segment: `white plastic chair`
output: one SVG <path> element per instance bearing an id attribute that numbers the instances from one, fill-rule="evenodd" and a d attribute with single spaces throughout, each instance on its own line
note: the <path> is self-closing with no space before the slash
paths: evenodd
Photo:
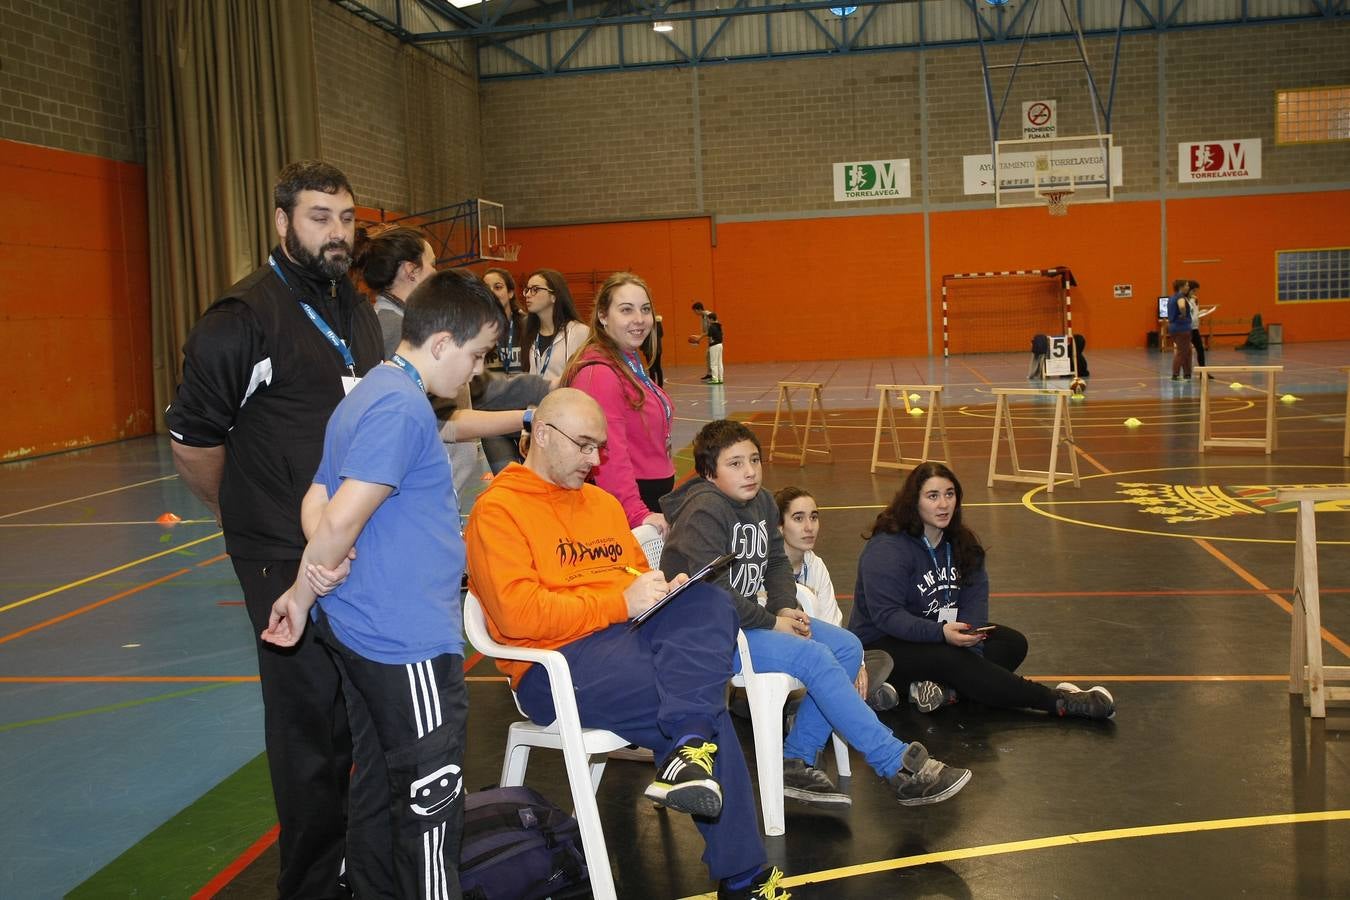
<path id="1" fill-rule="evenodd" d="M 772 836 L 785 834 L 785 820 L 782 766 L 783 762 L 783 709 L 789 693 L 805 687 L 798 679 L 783 673 L 759 673 L 754 670 L 744 632 L 739 630 L 737 639 L 742 671 L 731 679 L 733 684 L 746 690 L 754 735 L 756 762 L 765 834 Z M 639 525 L 633 532 L 653 568 L 658 568 L 664 541 L 659 531 L 651 525 Z M 851 771 L 848 747 L 836 733 L 833 738 L 839 777 L 850 777 Z M 797 588 L 798 601 L 804 610 L 811 610 L 814 598 L 809 589 L 799 584 Z"/>
<path id="2" fill-rule="evenodd" d="M 543 726 L 528 720 L 511 723 L 500 782 L 502 786 L 523 785 L 530 749 L 537 747 L 561 750 L 582 839 L 592 892 L 596 900 L 617 900 L 604 836 L 595 797 L 606 763 L 605 753 L 627 746 L 627 741 L 610 731 L 581 727 L 569 665 L 560 652 L 511 646 L 498 643 L 489 634 L 481 604 L 472 593 L 466 593 L 463 604 L 465 631 L 472 645 L 486 656 L 535 663 L 545 667 L 557 717 L 553 723 Z"/>
<path id="3" fill-rule="evenodd" d="M 745 688 L 750 711 L 755 745 L 756 765 L 765 835 L 781 835 L 785 833 L 785 797 L 783 791 L 783 709 L 790 692 L 806 687 L 801 681 L 784 673 L 755 671 L 744 631 L 739 631 L 737 639 L 742 671 L 731 679 L 734 685 Z M 832 734 L 839 778 L 850 777 L 851 769 L 848 746 L 837 734 Z"/>

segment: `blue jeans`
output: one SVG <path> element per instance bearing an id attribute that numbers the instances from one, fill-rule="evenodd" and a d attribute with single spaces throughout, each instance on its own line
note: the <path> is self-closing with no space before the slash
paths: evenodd
<path id="1" fill-rule="evenodd" d="M 736 653 L 737 616 L 729 597 L 721 588 L 705 584 L 694 586 L 634 632 L 623 622 L 569 643 L 559 650 L 569 662 L 582 726 L 608 729 L 634 744 L 652 749 L 658 765 L 681 738 L 692 733 L 712 740 L 719 746 L 713 771 L 722 788 L 722 813 L 717 819 L 693 818 L 707 845 L 703 858 L 713 878 L 720 880 L 764 867 L 767 857 L 758 826 L 756 808 L 747 766 L 725 703 L 725 692 Z M 528 716 L 537 723 L 548 724 L 556 718 L 545 669 L 532 665 L 517 685 L 516 696 Z"/>
<path id="2" fill-rule="evenodd" d="M 869 765 L 885 779 L 895 774 L 907 745 L 886 728 L 858 694 L 854 682 L 862 663 L 863 650 L 859 639 L 849 631 L 816 619 L 811 619 L 812 639 L 768 629 L 750 629 L 745 632 L 756 671 L 786 673 L 802 681 L 808 692 L 797 713 L 793 727 L 785 740 L 784 755 L 785 759 L 801 759 L 811 766 L 833 731 L 862 754 Z M 736 672 L 740 670 L 739 655 L 735 663 Z"/>

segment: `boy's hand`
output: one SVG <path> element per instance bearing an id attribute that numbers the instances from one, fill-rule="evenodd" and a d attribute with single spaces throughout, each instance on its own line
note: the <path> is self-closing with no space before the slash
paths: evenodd
<path id="1" fill-rule="evenodd" d="M 861 699 L 866 701 L 868 695 L 869 681 L 865 664 L 860 667 L 858 675 L 855 681 L 855 686 Z"/>
<path id="2" fill-rule="evenodd" d="M 356 551 L 354 546 L 349 552 L 347 556 L 336 568 L 330 569 L 317 564 L 308 564 L 305 568 L 305 575 L 307 582 L 311 588 L 319 596 L 325 596 L 344 582 L 348 578 L 351 568 L 351 561 L 356 558 Z"/>
<path id="3" fill-rule="evenodd" d="M 308 608 L 302 609 L 294 595 L 294 586 L 277 599 L 273 605 L 269 620 L 268 628 L 261 633 L 262 640 L 283 647 L 294 647 L 303 635 L 306 623 Z"/>
<path id="4" fill-rule="evenodd" d="M 810 618 L 803 611 L 793 608 L 784 608 L 777 613 L 777 620 L 774 626 L 776 630 L 806 638 L 811 637 Z"/>
<path id="5" fill-rule="evenodd" d="M 637 577 L 623 593 L 626 602 L 629 619 L 633 618 L 650 608 L 663 597 L 677 584 L 687 580 L 687 576 L 677 576 L 673 583 L 668 583 L 660 570 L 651 570 Z"/>

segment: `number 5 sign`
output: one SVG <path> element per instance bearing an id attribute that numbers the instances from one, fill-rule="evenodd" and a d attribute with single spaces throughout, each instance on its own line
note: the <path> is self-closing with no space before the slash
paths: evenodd
<path id="1" fill-rule="evenodd" d="M 1044 373 L 1047 377 L 1060 376 L 1068 376 L 1072 374 L 1070 351 L 1070 339 L 1066 336 L 1053 336 L 1049 337 L 1050 345 L 1050 352 L 1044 364 Z"/>

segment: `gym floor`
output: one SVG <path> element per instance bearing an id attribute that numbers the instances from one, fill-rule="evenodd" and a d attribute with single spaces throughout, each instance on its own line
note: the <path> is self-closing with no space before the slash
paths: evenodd
<path id="1" fill-rule="evenodd" d="M 702 422 L 724 414 L 754 422 L 768 451 L 778 380 L 822 382 L 833 458 L 767 465 L 765 486 L 805 485 L 823 507 L 820 545 L 847 613 L 862 532 L 897 488 L 903 471 L 869 471 L 879 383 L 941 384 L 954 468 L 964 484 L 968 521 L 989 548 L 993 619 L 1024 631 L 1032 647 L 1022 673 L 1037 679 L 1106 685 L 1118 701 L 1116 720 L 1097 724 L 957 705 L 926 716 L 905 706 L 882 716 L 901 738 L 922 740 L 938 758 L 974 770 L 960 796 L 933 807 L 901 808 L 855 753 L 849 812 L 823 814 L 788 800 L 786 835 L 765 841 L 796 897 L 1317 897 L 1350 896 L 1350 714 L 1342 707 L 1315 721 L 1288 688 L 1294 516 L 1273 497 L 1279 485 L 1350 485 L 1350 460 L 1343 458 L 1347 343 L 1288 344 L 1257 355 L 1214 349 L 1212 365 L 1281 364 L 1278 450 L 1197 450 L 1199 384 L 1169 380 L 1167 354 L 1123 350 L 1089 353 L 1092 375 L 1085 397 L 1071 403 L 1081 485 L 987 484 L 995 387 L 1026 387 L 1027 355 L 738 366 L 731 343 L 726 386 L 708 387 L 688 368 L 667 373 L 679 415 L 677 446 L 686 447 Z M 275 823 L 262 753 L 262 721 L 252 637 L 217 528 L 174 475 L 166 439 L 147 438 L 0 466 L 0 796 L 9 815 L 0 823 L 0 897 L 272 897 Z M 709 891 L 700 839 L 688 818 L 654 809 L 640 797 L 651 766 L 617 760 L 608 766 L 598 795 L 620 897 L 684 897 Z M 1326 663 L 1350 664 L 1350 503 L 1317 513 Z M 471 657 L 468 784 L 484 788 L 498 779 L 507 725 L 518 715 L 492 663 Z M 1225 435 L 1263 433 L 1263 397 L 1244 374 L 1211 381 L 1214 429 Z M 1031 397 L 1014 408 L 1022 465 L 1046 468 L 1050 406 Z M 566 807 L 569 791 L 556 754 L 536 752 L 526 781 Z M 916 455 L 922 416 L 903 417 L 905 455 Z M 166 511 L 183 519 L 171 527 L 156 521 Z M 753 761 L 748 723 L 741 739 Z"/>

